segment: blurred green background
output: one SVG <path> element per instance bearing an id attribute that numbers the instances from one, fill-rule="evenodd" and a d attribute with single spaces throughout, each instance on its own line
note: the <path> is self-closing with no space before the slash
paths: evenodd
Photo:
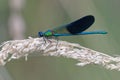
<path id="1" fill-rule="evenodd" d="M 105 53 L 112 56 L 115 55 L 119 55 L 120 49 L 119 45 L 120 43 L 120 39 L 119 35 L 120 31 L 119 32 L 120 18 L 120 11 L 119 9 L 120 5 L 120 1 L 118 0 L 66 0 L 26 0 L 25 3 L 23 11 L 22 9 L 22 13 L 26 26 L 26 30 L 25 34 L 26 38 L 29 36 L 36 36 L 39 30 L 40 31 L 46 31 L 44 30 L 50 29 L 75 20 L 80 18 L 86 15 L 94 15 L 96 20 L 94 24 L 88 30 L 88 31 L 97 30 L 104 30 L 108 32 L 108 34 L 106 35 L 96 35 L 82 36 L 64 37 L 60 37 L 61 40 L 63 40 L 71 42 L 78 43 L 85 47 L 91 48 L 91 49 Z M 6 71 L 7 73 L 2 77 L 9 76 L 11 77 L 7 79 L 2 79 L 5 80 L 120 80 L 120 72 L 112 70 L 107 70 L 100 66 L 94 65 L 88 65 L 84 67 L 79 67 L 75 65 L 77 61 L 71 59 L 67 59 L 62 57 L 52 57 L 37 56 L 33 57 L 29 57 L 27 62 L 24 58 L 17 60 L 13 60 L 6 65 L 4 66 Z M 0 42 L 6 41 L 11 39 L 10 35 L 9 34 L 8 21 L 10 10 L 8 4 L 8 0 L 0 0 Z M 0 71 L 0 75 L 4 73 L 4 71 Z"/>

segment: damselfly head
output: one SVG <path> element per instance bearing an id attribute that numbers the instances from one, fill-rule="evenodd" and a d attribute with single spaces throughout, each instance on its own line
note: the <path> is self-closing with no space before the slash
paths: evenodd
<path id="1" fill-rule="evenodd" d="M 44 33 L 42 32 L 38 32 L 38 35 L 39 37 L 43 37 Z"/>

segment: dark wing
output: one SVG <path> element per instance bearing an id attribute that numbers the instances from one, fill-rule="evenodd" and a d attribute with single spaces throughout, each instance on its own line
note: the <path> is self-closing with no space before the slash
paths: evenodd
<path id="1" fill-rule="evenodd" d="M 94 16 L 90 15 L 83 17 L 75 21 L 65 25 L 58 27 L 57 27 L 52 30 L 56 33 L 60 34 L 61 32 L 61 34 L 66 33 L 75 34 L 80 33 L 89 28 L 94 22 L 95 21 Z"/>
<path id="2" fill-rule="evenodd" d="M 80 18 L 80 19 L 75 21 L 71 23 L 66 26 L 67 30 L 72 34 L 80 33 L 89 28 L 94 22 L 95 21 L 94 16 L 90 15 L 88 16 L 84 16 L 86 17 Z"/>

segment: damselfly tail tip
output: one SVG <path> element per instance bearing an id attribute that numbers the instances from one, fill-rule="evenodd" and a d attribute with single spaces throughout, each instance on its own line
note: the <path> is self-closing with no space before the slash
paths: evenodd
<path id="1" fill-rule="evenodd" d="M 96 34 L 107 34 L 108 32 L 100 30 L 98 31 L 94 31 L 91 33 Z"/>
<path id="2" fill-rule="evenodd" d="M 107 34 L 109 33 L 105 31 L 103 31 L 99 33 L 103 34 Z"/>

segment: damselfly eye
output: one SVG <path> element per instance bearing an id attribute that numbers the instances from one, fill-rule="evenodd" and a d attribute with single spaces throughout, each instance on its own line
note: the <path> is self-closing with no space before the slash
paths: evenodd
<path id="1" fill-rule="evenodd" d="M 38 36 L 40 37 L 43 37 L 43 32 L 38 32 Z"/>

